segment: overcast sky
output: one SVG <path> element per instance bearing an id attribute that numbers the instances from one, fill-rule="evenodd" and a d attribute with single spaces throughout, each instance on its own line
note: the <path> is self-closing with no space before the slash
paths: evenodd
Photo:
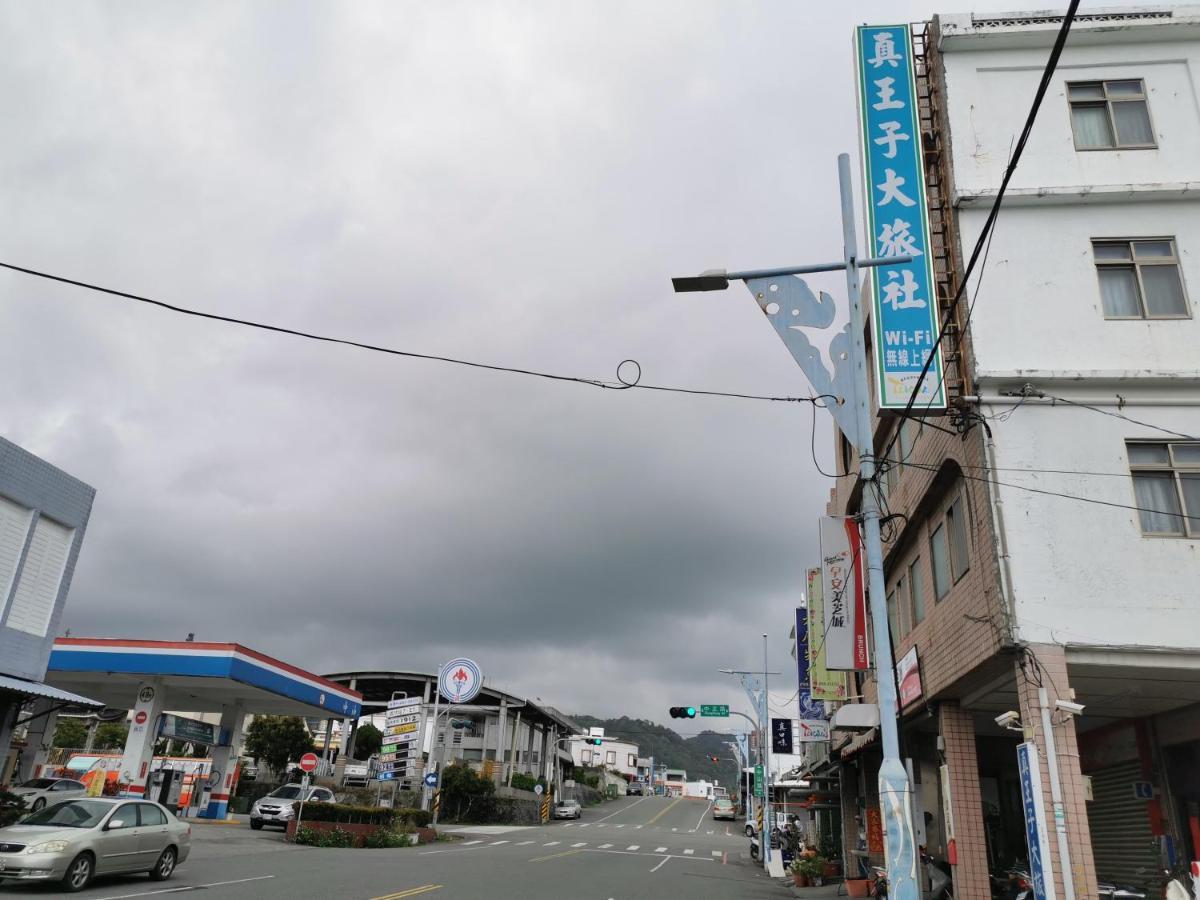
<path id="1" fill-rule="evenodd" d="M 677 2 L 7 3 L 0 4 L 0 101 L 7 114 L 0 154 L 2 260 L 217 312 L 411 350 L 609 380 L 623 358 L 640 360 L 646 383 L 777 395 L 809 393 L 802 375 L 746 291 L 675 296 L 668 277 L 714 267 L 768 266 L 839 258 L 835 154 L 855 150 L 851 36 L 854 23 L 920 20 L 941 7 L 920 3 Z M 585 387 L 374 354 L 198 320 L 13 273 L 0 273 L 2 434 L 95 486 L 98 494 L 64 619 L 74 635 L 236 641 L 317 672 L 373 668 L 430 669 L 452 654 L 475 657 L 491 683 L 569 711 L 666 719 L 670 704 L 726 702 L 747 710 L 743 693 L 718 667 L 757 667 L 768 631 L 781 715 L 796 688 L 787 635 L 830 485 L 813 467 L 808 406 Z M 819 412 L 816 445 L 828 466 L 829 426 Z"/>

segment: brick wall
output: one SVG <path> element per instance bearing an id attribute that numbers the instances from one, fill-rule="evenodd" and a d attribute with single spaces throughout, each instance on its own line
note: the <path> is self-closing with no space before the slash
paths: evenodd
<path id="1" fill-rule="evenodd" d="M 948 771 L 955 832 L 954 836 L 958 863 L 953 868 L 955 898 L 959 900 L 990 900 L 991 896 L 974 724 L 971 713 L 952 701 L 939 704 L 939 730 L 945 745 L 945 761 Z"/>

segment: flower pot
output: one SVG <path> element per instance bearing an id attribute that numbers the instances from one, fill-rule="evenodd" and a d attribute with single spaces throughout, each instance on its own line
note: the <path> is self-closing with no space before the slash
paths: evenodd
<path id="1" fill-rule="evenodd" d="M 808 876 L 804 874 L 793 873 L 793 884 L 797 887 L 808 887 L 810 882 Z"/>
<path id="2" fill-rule="evenodd" d="M 844 882 L 846 887 L 848 896 L 859 898 L 868 897 L 870 893 L 870 887 L 871 883 L 869 879 L 848 879 Z"/>
<path id="3" fill-rule="evenodd" d="M 834 878 L 841 875 L 841 863 L 837 861 L 828 861 L 824 864 L 822 873 L 825 878 Z"/>

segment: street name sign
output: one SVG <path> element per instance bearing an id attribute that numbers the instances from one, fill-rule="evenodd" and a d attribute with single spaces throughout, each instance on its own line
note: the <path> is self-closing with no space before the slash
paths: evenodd
<path id="1" fill-rule="evenodd" d="M 701 704 L 700 713 L 702 717 L 729 717 L 729 709 L 728 705 L 705 705 Z"/>

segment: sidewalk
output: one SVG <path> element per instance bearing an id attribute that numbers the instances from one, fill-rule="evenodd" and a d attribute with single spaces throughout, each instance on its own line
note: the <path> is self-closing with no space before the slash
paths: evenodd
<path id="1" fill-rule="evenodd" d="M 786 886 L 793 896 L 805 900 L 832 900 L 839 896 L 843 897 L 847 896 L 844 886 L 840 883 L 811 887 L 796 887 L 789 882 Z"/>

